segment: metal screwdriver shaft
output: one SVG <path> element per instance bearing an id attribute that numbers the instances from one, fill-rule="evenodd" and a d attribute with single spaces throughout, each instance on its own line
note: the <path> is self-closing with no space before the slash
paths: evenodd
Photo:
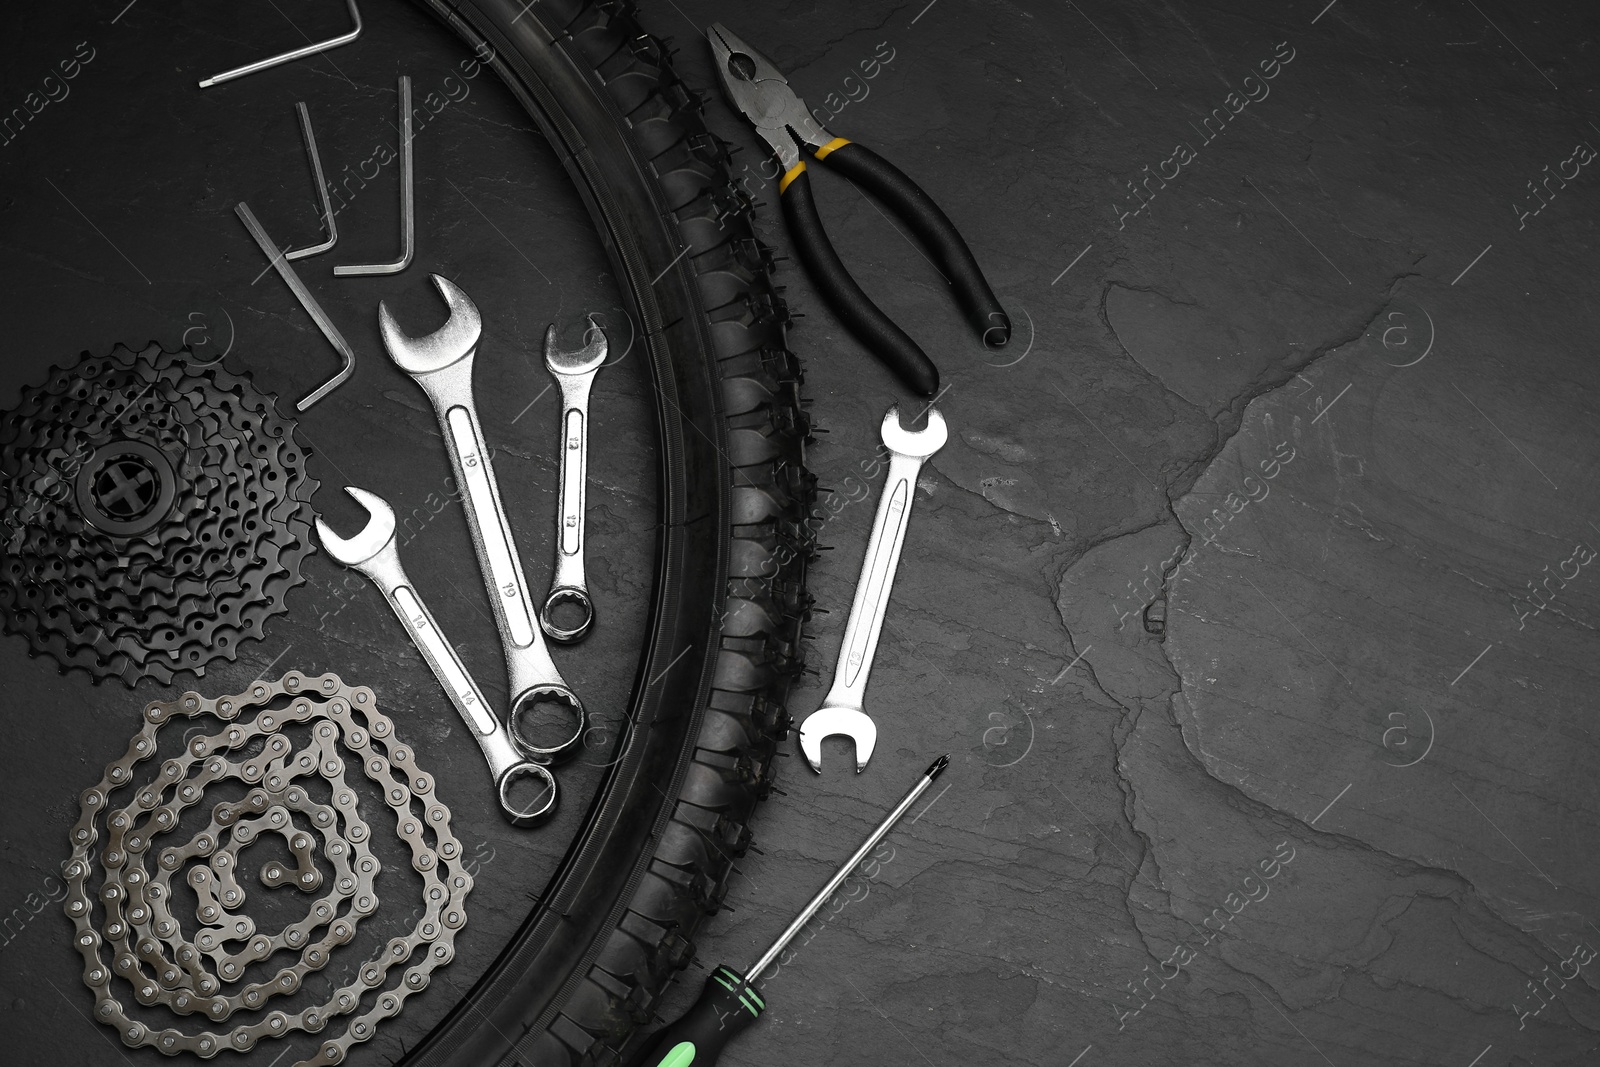
<path id="1" fill-rule="evenodd" d="M 663 1028 L 645 1047 L 644 1051 L 630 1062 L 635 1067 L 706 1067 L 715 1062 L 728 1041 L 757 1019 L 766 1006 L 752 986 L 767 967 L 795 937 L 863 859 L 884 837 L 949 764 L 949 755 L 938 758 L 849 859 L 837 871 L 753 966 L 742 973 L 723 965 L 711 971 L 699 1000 L 679 1019 Z"/>
<path id="2" fill-rule="evenodd" d="M 918 782 L 811 900 L 783 933 L 746 973 L 747 980 L 754 981 L 804 927 L 856 867 L 893 827 L 909 808 L 948 765 L 949 757 L 945 754 L 933 763 Z"/>

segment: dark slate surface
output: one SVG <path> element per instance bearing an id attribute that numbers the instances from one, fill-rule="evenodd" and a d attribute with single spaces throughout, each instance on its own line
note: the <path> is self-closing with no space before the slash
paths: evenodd
<path id="1" fill-rule="evenodd" d="M 844 745 L 830 745 L 820 778 L 792 759 L 729 898 L 700 941 L 705 962 L 747 963 L 934 754 L 954 754 L 935 800 L 895 834 L 768 983 L 769 1013 L 724 1063 L 1529 1065 L 1599 1063 L 1596 928 L 1594 687 L 1600 595 L 1584 556 L 1600 545 L 1596 492 L 1593 168 L 1596 15 L 1589 5 L 1148 3 L 737 4 L 676 0 L 647 7 L 649 28 L 680 39 L 685 76 L 712 87 L 696 28 L 718 18 L 765 47 L 837 133 L 873 145 L 918 179 L 960 224 L 1019 325 L 1009 350 L 981 351 L 918 250 L 846 183 L 820 176 L 818 198 L 848 263 L 942 364 L 951 441 L 925 470 L 868 704 L 883 732 L 868 772 L 851 777 Z M 438 88 L 462 50 L 409 6 L 371 3 L 364 41 L 325 58 L 200 94 L 194 79 L 296 39 L 336 31 L 343 14 L 327 3 L 160 6 L 145 0 L 11 15 L 1 82 L 9 109 L 85 39 L 96 59 L 0 153 L 9 396 L 81 349 L 179 337 L 195 320 L 233 318 L 238 365 L 292 398 L 334 366 L 331 352 L 262 262 L 230 212 L 244 198 L 283 241 L 314 234 L 291 103 L 310 103 L 331 171 L 360 163 L 390 131 L 395 73 Z M 552 414 L 536 352 L 543 327 L 615 301 L 577 198 L 507 94 L 480 79 L 418 136 L 419 267 L 393 280 L 335 283 L 315 259 L 307 277 L 366 357 L 354 381 L 302 421 L 334 521 L 358 519 L 328 488 L 350 479 L 417 508 L 449 471 L 421 396 L 380 357 L 371 309 L 386 297 L 418 331 L 438 316 L 420 268 L 453 274 L 487 312 L 480 398 L 535 584 L 548 568 Z M 239 686 L 271 664 L 333 671 L 378 687 L 448 790 L 463 840 L 486 856 L 460 958 L 355 1061 L 380 1064 L 425 1030 L 486 964 L 544 879 L 582 804 L 541 834 L 515 834 L 480 809 L 482 765 L 374 598 L 342 595 L 338 568 L 320 557 L 269 638 L 199 683 L 209 693 Z M 124 744 L 140 704 L 167 691 L 94 689 L 26 656 L 17 638 L 0 643 L 12 733 L 0 759 L 0 909 L 21 907 L 62 856 L 77 793 Z M 799 715 L 825 691 L 872 516 L 862 469 L 895 386 L 836 325 L 798 272 L 784 270 L 822 437 L 812 461 L 831 498 L 813 587 L 822 607 Z M 590 521 L 604 626 L 560 664 L 596 707 L 616 708 L 632 675 L 653 516 L 640 368 L 623 361 L 600 376 Z M 27 1062 L 121 1062 L 86 1011 L 63 920 L 49 908 L 0 947 L 0 1037 Z M 487 688 L 504 686 L 461 516 L 446 508 L 415 539 L 438 614 Z M 393 254 L 393 169 L 354 199 L 336 261 Z M 786 246 L 754 137 L 714 98 L 713 127 L 739 145 L 768 241 Z M 698 977 L 668 996 L 669 1016 L 692 998 Z"/>

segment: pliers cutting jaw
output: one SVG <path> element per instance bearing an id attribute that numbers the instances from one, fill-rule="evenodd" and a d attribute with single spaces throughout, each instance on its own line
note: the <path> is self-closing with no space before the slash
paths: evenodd
<path id="1" fill-rule="evenodd" d="M 754 126 L 773 151 L 786 172 L 799 165 L 801 158 L 796 139 L 816 148 L 822 148 L 834 138 L 815 119 L 803 101 L 790 87 L 785 76 L 766 56 L 720 24 L 715 22 L 706 31 L 723 88 L 730 100 Z"/>
<path id="2" fill-rule="evenodd" d="M 828 305 L 856 338 L 918 395 L 933 396 L 938 390 L 938 370 L 916 342 L 893 322 L 856 283 L 834 249 L 817 211 L 802 148 L 810 148 L 811 160 L 852 181 L 908 224 L 950 286 L 954 296 L 987 346 L 1000 347 L 1009 339 L 1012 324 L 959 231 L 932 199 L 900 170 L 867 147 L 836 136 L 822 127 L 769 58 L 718 23 L 706 30 L 721 84 L 730 101 L 755 127 L 782 167 L 779 197 L 796 254 Z"/>

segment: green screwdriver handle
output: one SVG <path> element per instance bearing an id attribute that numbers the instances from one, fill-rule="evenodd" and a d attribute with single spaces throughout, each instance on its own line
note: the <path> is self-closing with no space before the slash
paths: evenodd
<path id="1" fill-rule="evenodd" d="M 950 763 L 948 754 L 937 759 L 845 864 L 841 866 L 753 967 L 742 975 L 723 964 L 709 975 L 701 996 L 683 1017 L 661 1030 L 640 1055 L 628 1061 L 631 1067 L 707 1067 L 716 1061 L 726 1043 L 759 1018 L 766 1006 L 749 982 L 762 973 L 831 896 L 853 870 Z"/>
<path id="2" fill-rule="evenodd" d="M 760 1017 L 765 1005 L 743 976 L 726 966 L 719 966 L 708 977 L 701 995 L 688 1012 L 658 1033 L 641 1054 L 630 1062 L 631 1067 L 707 1067 L 716 1061 L 726 1043 Z"/>

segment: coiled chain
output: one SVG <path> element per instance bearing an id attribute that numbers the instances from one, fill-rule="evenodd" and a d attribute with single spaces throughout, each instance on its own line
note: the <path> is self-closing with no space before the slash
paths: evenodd
<path id="1" fill-rule="evenodd" d="M 64 909 L 75 925 L 75 944 L 84 960 L 84 981 L 95 994 L 94 1018 L 118 1031 L 124 1045 L 210 1057 L 223 1050 L 248 1051 L 262 1038 L 321 1032 L 338 1017 L 355 1014 L 344 1034 L 323 1040 L 316 1054 L 295 1067 L 341 1064 L 352 1045 L 373 1038 L 378 1023 L 398 1013 L 407 997 L 427 987 L 431 972 L 454 958 L 454 938 L 466 921 L 464 901 L 473 883 L 449 823 L 449 810 L 433 796 L 433 778 L 416 767 L 411 749 L 395 740 L 393 723 L 378 710 L 372 689 L 346 686 L 333 674 L 313 678 L 291 671 L 277 682 L 257 681 L 245 693 L 211 699 L 192 693 L 144 708 L 144 725 L 99 783 L 81 794 L 82 814 L 72 830 Z M 305 976 L 328 966 L 335 947 L 354 939 L 359 923 L 379 908 L 374 884 L 381 865 L 369 847 L 371 830 L 357 811 L 357 794 L 344 779 L 348 753 L 382 792 L 424 887 L 420 916 L 410 932 L 389 941 L 324 1002 L 295 1011 L 273 1010 L 227 1032 L 156 1029 L 130 1017 L 111 991 L 113 977 L 127 981 L 141 1006 L 163 1005 L 178 1015 L 203 1015 L 211 1025 L 298 991 Z M 272 859 L 258 873 L 267 888 L 292 885 L 312 898 L 306 916 L 269 936 L 240 910 L 246 895 L 238 879 L 241 851 L 264 834 L 280 835 L 294 859 L 293 868 Z M 221 731 L 194 737 L 150 782 L 135 785 L 135 765 L 156 756 L 158 731 L 175 719 L 221 719 Z M 185 810 L 202 802 L 207 785 L 233 779 L 249 789 L 243 800 L 214 804 L 210 824 L 183 844 L 160 845 Z M 197 899 L 195 938 L 187 940 L 172 910 L 172 878 L 180 872 Z M 267 980 L 241 984 L 247 968 L 281 951 L 299 955 Z M 106 921 L 96 929 L 89 886 L 102 819 L 107 837 L 97 863 L 104 875 L 97 893 Z M 332 804 L 318 802 L 301 778 L 326 780 Z M 310 742 L 298 749 L 282 729 L 299 723 L 309 727 Z M 317 839 L 334 875 L 329 886 L 313 860 Z M 112 793 L 133 788 L 131 804 L 111 810 Z M 404 968 L 394 988 L 384 989 L 394 968 Z M 362 1000 L 375 991 L 376 1002 L 361 1012 Z M 259 739 L 259 753 L 242 758 Z"/>

